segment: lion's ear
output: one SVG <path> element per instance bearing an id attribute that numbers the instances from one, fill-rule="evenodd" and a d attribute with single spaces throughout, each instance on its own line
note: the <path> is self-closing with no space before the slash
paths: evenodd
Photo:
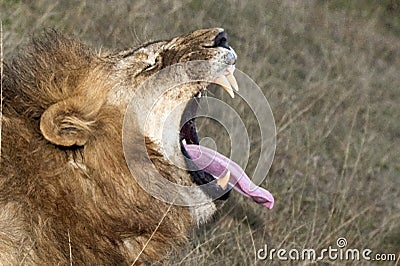
<path id="1" fill-rule="evenodd" d="M 52 105 L 42 114 L 40 122 L 40 130 L 44 137 L 49 141 L 57 145 L 64 146 L 74 146 L 72 145 L 84 146 L 91 135 L 95 121 L 93 117 L 94 112 L 89 112 L 86 110 L 88 106 L 83 103 L 78 98 L 74 97 L 63 101 L 61 101 Z"/>

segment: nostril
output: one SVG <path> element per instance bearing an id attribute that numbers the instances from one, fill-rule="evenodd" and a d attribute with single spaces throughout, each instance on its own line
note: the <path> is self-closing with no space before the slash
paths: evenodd
<path id="1" fill-rule="evenodd" d="M 220 32 L 215 38 L 214 42 L 214 46 L 217 47 L 223 47 L 229 49 L 228 42 L 228 36 L 226 32 Z"/>

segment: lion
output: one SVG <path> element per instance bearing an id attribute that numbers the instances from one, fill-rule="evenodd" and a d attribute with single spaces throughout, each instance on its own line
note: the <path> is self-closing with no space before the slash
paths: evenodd
<path id="1" fill-rule="evenodd" d="M 97 51 L 72 38 L 50 30 L 34 38 L 12 61 L 5 63 L 2 79 L 3 91 L 2 136 L 0 179 L 0 261 L 5 264 L 50 265 L 124 265 L 141 264 L 160 260 L 169 252 L 187 241 L 188 232 L 196 226 L 206 222 L 227 198 L 232 187 L 261 204 L 272 208 L 273 198 L 262 191 L 254 196 L 247 190 L 249 178 L 242 182 L 237 181 L 240 170 L 236 166 L 219 175 L 214 168 L 207 170 L 198 169 L 187 170 L 174 166 L 164 155 L 161 145 L 161 120 L 184 99 L 192 102 L 177 112 L 176 123 L 171 124 L 175 133 L 168 135 L 166 145 L 187 164 L 196 152 L 192 147 L 199 144 L 193 119 L 182 119 L 192 111 L 193 99 L 197 98 L 209 83 L 200 81 L 178 86 L 162 96 L 159 106 L 150 111 L 147 127 L 139 124 L 144 115 L 141 110 L 146 104 L 137 104 L 131 113 L 126 111 L 139 87 L 161 70 L 179 63 L 201 60 L 219 63 L 225 66 L 213 69 L 217 76 L 215 81 L 233 97 L 237 84 L 232 74 L 237 55 L 227 42 L 227 33 L 221 28 L 199 30 L 170 40 L 151 42 L 139 47 L 118 52 Z M 186 204 L 176 204 L 158 199 L 139 184 L 135 175 L 150 176 L 154 166 L 165 179 L 173 183 L 196 188 L 190 195 L 178 195 Z M 127 116 L 131 119 L 129 131 L 123 136 L 124 120 Z M 150 99 L 158 86 L 152 86 L 142 100 Z M 146 154 L 135 146 L 144 142 Z M 130 147 L 124 149 L 122 142 L 125 137 Z M 208 189 L 196 189 L 204 184 L 209 184 Z M 205 204 L 189 204 L 195 199 Z"/>

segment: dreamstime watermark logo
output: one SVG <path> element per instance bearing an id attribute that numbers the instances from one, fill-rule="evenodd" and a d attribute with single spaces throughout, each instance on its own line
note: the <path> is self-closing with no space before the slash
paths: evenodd
<path id="1" fill-rule="evenodd" d="M 295 248 L 288 250 L 283 248 L 277 249 L 273 248 L 269 248 L 266 243 L 263 248 L 257 250 L 257 258 L 260 260 L 269 260 L 292 261 L 363 261 L 397 261 L 397 256 L 393 253 L 377 253 L 368 248 L 361 249 L 353 248 L 348 248 L 348 244 L 347 239 L 343 237 L 339 237 L 336 242 L 336 246 L 329 246 L 326 248 L 319 249 L 307 248 L 299 249 Z"/>
<path id="2" fill-rule="evenodd" d="M 123 134 L 123 147 L 126 160 L 132 175 L 143 189 L 158 199 L 172 204 L 184 206 L 201 205 L 221 196 L 226 193 L 223 189 L 212 198 L 196 197 L 200 191 L 216 184 L 207 184 L 200 186 L 184 186 L 164 178 L 161 170 L 153 164 L 149 154 L 155 150 L 162 153 L 162 158 L 167 160 L 168 171 L 173 171 L 178 178 L 187 178 L 190 170 L 195 170 L 188 167 L 180 148 L 179 135 L 183 124 L 191 119 L 200 117 L 212 119 L 220 124 L 229 135 L 230 147 L 230 159 L 245 169 L 249 159 L 251 138 L 245 125 L 247 117 L 242 117 L 239 111 L 224 101 L 205 91 L 206 87 L 214 82 L 218 76 L 224 75 L 230 66 L 221 63 L 209 61 L 190 61 L 173 65 L 162 70 L 150 77 L 136 89 L 124 117 Z M 259 153 L 258 158 L 252 158 L 252 163 L 257 162 L 254 172 L 251 177 L 252 182 L 258 185 L 264 180 L 272 163 L 275 150 L 276 138 L 276 130 L 273 115 L 268 102 L 261 90 L 254 81 L 241 71 L 235 70 L 234 75 L 240 89 L 235 94 L 235 98 L 231 101 L 240 101 L 250 109 L 261 138 L 256 142 L 259 147 Z M 197 105 L 196 112 L 187 111 L 188 107 L 194 100 Z M 202 95 L 201 99 L 193 98 L 193 95 Z"/>

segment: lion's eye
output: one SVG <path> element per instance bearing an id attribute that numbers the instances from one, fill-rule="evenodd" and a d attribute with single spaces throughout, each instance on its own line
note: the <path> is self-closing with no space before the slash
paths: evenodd
<path id="1" fill-rule="evenodd" d="M 154 69 L 158 67 L 160 61 L 159 57 L 156 57 L 154 63 L 150 64 L 149 64 L 145 67 L 143 71 L 149 71 Z"/>
<path id="2" fill-rule="evenodd" d="M 154 69 L 158 66 L 155 64 L 151 65 L 149 65 L 145 67 L 143 71 L 149 71 Z"/>

